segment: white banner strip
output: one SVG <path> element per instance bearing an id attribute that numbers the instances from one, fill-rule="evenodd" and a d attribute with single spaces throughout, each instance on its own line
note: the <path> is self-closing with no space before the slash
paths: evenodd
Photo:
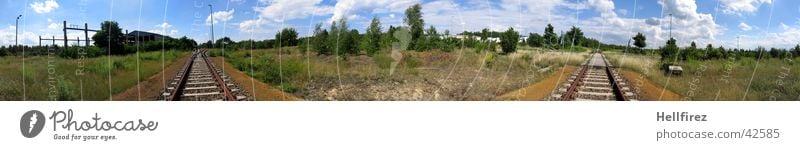
<path id="1" fill-rule="evenodd" d="M 185 149 L 216 149 L 337 150 L 520 150 L 545 149 L 789 149 L 800 148 L 799 128 L 800 102 L 0 102 L 0 140 L 3 146 L 13 149 Z M 29 116 L 32 109 L 41 112 L 44 122 Z M 128 121 L 132 121 L 131 126 L 140 127 L 135 131 L 129 131 Z M 38 134 L 30 138 L 24 137 L 36 131 L 40 127 Z M 68 119 L 69 110 L 72 110 L 72 125 Z"/>

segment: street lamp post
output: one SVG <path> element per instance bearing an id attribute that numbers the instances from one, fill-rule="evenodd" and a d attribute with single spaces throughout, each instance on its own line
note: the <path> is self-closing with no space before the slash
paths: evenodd
<path id="1" fill-rule="evenodd" d="M 210 9 L 211 14 L 210 12 L 211 24 L 211 38 L 210 40 L 211 46 L 209 47 L 213 48 L 214 42 L 214 33 L 213 29 L 214 31 L 213 23 L 214 25 L 213 10 L 213 6 L 210 4 L 208 5 Z"/>
<path id="2" fill-rule="evenodd" d="M 18 27 L 19 29 L 18 25 L 18 21 L 22 16 L 23 15 L 19 15 L 16 19 L 15 26 L 15 45 L 14 45 L 15 47 L 18 46 Z"/>
<path id="3" fill-rule="evenodd" d="M 669 31 L 669 35 L 671 41 L 672 38 L 671 33 L 672 33 L 671 29 L 672 31 L 672 13 L 669 14 L 670 20 Z"/>

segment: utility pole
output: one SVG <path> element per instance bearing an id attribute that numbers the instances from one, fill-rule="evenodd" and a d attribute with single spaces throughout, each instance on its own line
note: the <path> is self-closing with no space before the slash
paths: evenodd
<path id="1" fill-rule="evenodd" d="M 673 16 L 672 18 L 672 13 L 669 14 L 670 19 L 669 32 L 670 41 L 672 38 L 671 34 L 672 32 L 672 20 Z"/>
<path id="2" fill-rule="evenodd" d="M 210 9 L 211 26 L 211 37 L 210 41 L 211 45 L 210 47 L 213 48 L 214 42 L 214 34 L 213 29 L 214 31 L 213 23 L 214 25 L 213 12 L 213 6 L 210 4 L 208 5 Z"/>
<path id="3" fill-rule="evenodd" d="M 740 45 L 739 40 L 740 40 L 740 36 L 737 36 L 737 50 L 740 49 Z"/>
<path id="4" fill-rule="evenodd" d="M 16 19 L 15 26 L 15 45 L 14 45 L 15 47 L 18 46 L 18 30 L 19 26 L 18 25 L 18 21 L 22 16 L 23 15 L 19 15 Z"/>

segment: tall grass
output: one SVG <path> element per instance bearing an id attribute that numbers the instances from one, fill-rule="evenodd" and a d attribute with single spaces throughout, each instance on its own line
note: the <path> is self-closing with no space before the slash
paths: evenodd
<path id="1" fill-rule="evenodd" d="M 709 60 L 699 61 L 688 61 L 679 63 L 684 69 L 682 76 L 665 75 L 663 71 L 658 69 L 658 58 L 650 56 L 630 55 L 623 56 L 618 53 L 609 53 L 609 57 L 614 64 L 620 64 L 619 67 L 632 70 L 644 75 L 649 79 L 683 96 L 688 100 L 799 100 L 800 94 L 800 76 L 796 76 L 800 70 L 800 64 L 797 63 L 800 59 L 776 59 L 772 58 L 768 59 L 757 60 L 753 58 Z M 755 68 L 757 62 L 759 63 L 758 68 Z"/>
<path id="2" fill-rule="evenodd" d="M 162 58 L 162 52 L 146 52 L 140 54 L 138 67 L 136 53 L 122 56 L 111 56 L 109 61 L 109 56 L 81 59 L 67 59 L 58 57 L 36 56 L 25 57 L 25 70 L 22 69 L 22 57 L 0 57 L 0 70 L 10 70 L 0 72 L 0 82 L 5 85 L 0 88 L 0 100 L 82 100 L 108 100 L 111 95 L 119 93 L 136 85 L 138 81 L 142 81 L 155 74 L 161 72 Z M 189 52 L 175 51 L 165 51 L 163 57 L 164 65 L 172 64 L 178 57 L 185 56 Z M 24 94 L 22 87 L 24 82 L 25 88 Z M 140 77 L 137 79 L 137 72 Z M 111 76 L 109 81 L 109 73 Z"/>

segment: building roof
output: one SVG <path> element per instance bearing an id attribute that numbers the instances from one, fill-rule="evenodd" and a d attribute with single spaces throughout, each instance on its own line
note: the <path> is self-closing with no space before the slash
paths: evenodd
<path id="1" fill-rule="evenodd" d="M 144 36 L 150 36 L 163 37 L 163 35 L 158 34 L 149 32 L 141 31 L 134 31 L 129 33 L 125 36 L 129 37 Z"/>

